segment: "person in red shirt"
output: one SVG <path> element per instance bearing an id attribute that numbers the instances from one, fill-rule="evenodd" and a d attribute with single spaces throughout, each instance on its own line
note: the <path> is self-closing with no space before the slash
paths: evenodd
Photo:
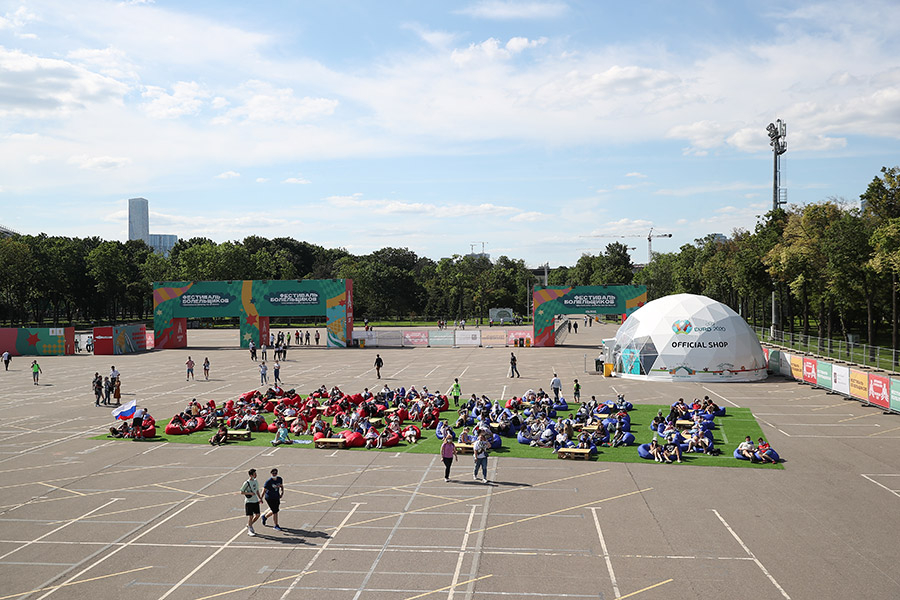
<path id="1" fill-rule="evenodd" d="M 774 452 L 769 444 L 762 439 L 764 438 L 758 438 L 757 451 L 763 463 L 770 462 L 774 465 L 778 461 L 774 458 L 773 453 Z"/>

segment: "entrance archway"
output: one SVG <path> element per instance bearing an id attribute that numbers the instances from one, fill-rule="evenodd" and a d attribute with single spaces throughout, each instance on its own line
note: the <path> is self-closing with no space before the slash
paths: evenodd
<path id="1" fill-rule="evenodd" d="M 555 346 L 555 334 L 554 323 L 557 315 L 585 314 L 590 315 L 613 314 L 629 315 L 647 302 L 647 293 L 646 286 L 590 286 L 550 287 L 536 286 L 533 292 L 534 314 L 534 346 L 544 347 Z"/>

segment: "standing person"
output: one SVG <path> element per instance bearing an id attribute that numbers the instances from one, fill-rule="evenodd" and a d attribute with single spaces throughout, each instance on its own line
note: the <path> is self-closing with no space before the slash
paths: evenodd
<path id="1" fill-rule="evenodd" d="M 517 368 L 517 359 L 514 353 L 515 352 L 511 352 L 510 361 L 510 370 L 509 377 L 514 377 L 512 376 L 521 377 Z"/>
<path id="2" fill-rule="evenodd" d="M 266 526 L 267 517 L 273 516 L 274 530 L 281 532 L 282 530 L 279 525 L 278 516 L 281 499 L 284 493 L 283 480 L 278 474 L 277 468 L 271 469 L 271 477 L 264 483 L 264 497 L 269 509 L 266 513 L 262 514 L 261 520 L 264 527 Z"/>
<path id="3" fill-rule="evenodd" d="M 256 470 L 251 468 L 248 472 L 248 478 L 241 487 L 240 491 L 245 497 L 245 513 L 248 517 L 248 523 L 247 528 L 249 536 L 257 536 L 252 526 L 260 516 L 260 502 L 262 498 L 256 478 Z"/>
<path id="4" fill-rule="evenodd" d="M 573 398 L 576 403 L 580 403 L 581 385 L 578 381 L 578 379 L 574 379 L 573 394 Z"/>
<path id="5" fill-rule="evenodd" d="M 273 366 L 274 383 L 277 384 L 281 382 L 280 377 L 280 364 L 277 359 L 274 361 Z"/>
<path id="6" fill-rule="evenodd" d="M 450 393 L 453 398 L 454 402 L 454 407 L 458 408 L 459 404 L 459 398 L 461 395 L 461 387 L 459 383 L 458 378 L 455 378 L 454 383 L 451 387 Z"/>
<path id="7" fill-rule="evenodd" d="M 381 369 L 383 366 L 383 361 L 379 354 L 376 354 L 376 358 L 374 362 L 374 367 L 376 371 L 377 378 L 381 379 Z"/>
<path id="8" fill-rule="evenodd" d="M 572 323 L 574 332 L 576 335 L 578 332 L 578 322 L 576 321 L 575 321 Z"/>
<path id="9" fill-rule="evenodd" d="M 203 368 L 205 380 L 207 380 L 207 382 L 209 378 L 210 362 L 207 356 L 204 360 L 203 364 Z"/>
<path id="10" fill-rule="evenodd" d="M 95 406 L 99 406 L 101 399 L 103 395 L 103 378 L 96 371 L 92 383 L 92 389 L 95 395 Z"/>
<path id="11" fill-rule="evenodd" d="M 305 334 L 305 345 L 310 345 L 311 340 L 311 336 L 309 330 L 307 330 Z"/>
<path id="12" fill-rule="evenodd" d="M 104 404 L 110 404 L 111 395 L 112 393 L 113 385 L 109 379 L 109 377 L 105 377 L 103 382 L 104 396 Z"/>
<path id="13" fill-rule="evenodd" d="M 260 386 L 267 385 L 267 372 L 268 368 L 265 362 L 266 361 L 262 361 L 259 366 L 260 380 L 261 381 Z"/>
<path id="14" fill-rule="evenodd" d="M 555 372 L 550 382 L 551 391 L 552 389 L 554 396 L 554 400 L 558 401 L 561 390 L 562 384 L 561 386 L 561 381 Z"/>
<path id="15" fill-rule="evenodd" d="M 9 363 L 11 362 L 11 358 L 12 358 L 10 353 L 8 350 L 3 352 L 2 356 L 2 360 L 4 364 L 6 372 L 7 370 L 8 372 Z"/>
<path id="16" fill-rule="evenodd" d="M 285 336 L 285 346 L 289 347 L 291 342 L 291 337 L 290 332 L 286 332 L 288 333 Z"/>
<path id="17" fill-rule="evenodd" d="M 248 346 L 249 348 L 250 356 L 251 360 L 256 361 L 257 359 L 257 354 L 256 347 L 253 341 L 251 339 Z"/>
<path id="18" fill-rule="evenodd" d="M 112 365 L 111 368 L 109 375 L 111 382 L 115 382 L 120 376 L 120 372 L 118 371 L 114 365 Z"/>
<path id="19" fill-rule="evenodd" d="M 37 360 L 33 360 L 32 364 L 32 368 L 33 378 L 34 385 L 39 385 L 39 377 L 42 372 Z"/>
<path id="20" fill-rule="evenodd" d="M 194 369 L 195 363 L 189 355 L 185 364 L 187 372 L 186 373 L 186 381 L 189 381 L 194 378 Z"/>
<path id="21" fill-rule="evenodd" d="M 267 360 L 267 346 L 265 342 L 263 342 L 260 348 L 261 354 L 261 360 L 263 361 Z"/>
<path id="22" fill-rule="evenodd" d="M 295 343 L 296 345 L 300 345 L 300 335 L 299 330 L 295 330 L 294 336 L 295 338 Z"/>
<path id="23" fill-rule="evenodd" d="M 484 433 L 481 433 L 473 446 L 474 462 L 474 479 L 478 481 L 478 472 L 480 468 L 482 472 L 482 482 L 487 484 L 487 473 L 486 475 L 488 451 L 489 446 Z"/>
<path id="24" fill-rule="evenodd" d="M 451 435 L 445 433 L 441 447 L 441 455 L 445 468 L 445 482 L 449 482 L 450 469 L 454 459 L 458 461 L 458 457 L 457 450 Z"/>
<path id="25" fill-rule="evenodd" d="M 118 377 L 114 380 L 113 387 L 113 397 L 116 401 L 116 406 L 120 406 L 121 394 L 121 381 Z"/>
<path id="26" fill-rule="evenodd" d="M 320 339 L 320 334 L 318 330 L 316 330 L 314 338 L 315 339 L 315 343 L 318 347 Z"/>
<path id="27" fill-rule="evenodd" d="M 572 322 L 571 320 L 567 320 L 567 330 L 570 334 L 572 330 Z"/>

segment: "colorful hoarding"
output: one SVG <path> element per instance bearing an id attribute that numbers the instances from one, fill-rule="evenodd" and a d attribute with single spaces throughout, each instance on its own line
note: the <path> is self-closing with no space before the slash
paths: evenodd
<path id="1" fill-rule="evenodd" d="M 481 342 L 483 346 L 505 346 L 507 342 L 507 335 L 505 331 L 496 329 L 490 329 L 486 330 L 482 330 L 481 337 Z"/>
<path id="2" fill-rule="evenodd" d="M 185 319 L 193 317 L 240 317 L 240 347 L 247 347 L 251 340 L 258 345 L 267 336 L 269 317 L 304 316 L 326 316 L 327 346 L 332 347 L 346 347 L 348 340 L 352 339 L 353 319 L 352 296 L 352 280 L 333 279 L 329 280 L 257 280 L 170 282 L 158 282 L 154 284 L 154 315 L 155 347 L 160 348 L 184 347 L 186 343 Z"/>
<path id="3" fill-rule="evenodd" d="M 74 326 L 64 328 L 0 328 L 0 353 L 7 351 L 13 356 L 69 355 L 74 354 L 74 345 L 75 335 Z"/>
<path id="4" fill-rule="evenodd" d="M 616 314 L 629 315 L 647 302 L 646 286 L 602 286 L 548 287 L 536 286 L 533 292 L 534 318 L 533 345 L 538 346 L 555 346 L 554 324 L 556 315 L 565 314 Z"/>
<path id="5" fill-rule="evenodd" d="M 868 374 L 864 371 L 853 369 L 851 369 L 849 374 L 850 386 L 850 395 L 855 398 L 865 401 L 868 401 Z"/>
<path id="6" fill-rule="evenodd" d="M 832 390 L 832 364 L 819 359 L 817 362 L 817 386 Z"/>
<path id="7" fill-rule="evenodd" d="M 404 346 L 428 346 L 429 341 L 428 330 L 411 330 L 402 332 Z"/>
<path id="8" fill-rule="evenodd" d="M 895 411 L 900 412 L 900 378 L 893 378 L 893 376 L 890 380 L 890 406 L 891 410 Z"/>
<path id="9" fill-rule="evenodd" d="M 890 408 L 890 379 L 885 376 L 874 374 L 869 374 L 868 379 L 868 402 L 884 408 Z"/>
<path id="10" fill-rule="evenodd" d="M 93 328 L 94 350 L 94 355 L 119 355 L 139 352 L 147 350 L 147 339 L 146 326 L 142 324 L 97 327 Z"/>
<path id="11" fill-rule="evenodd" d="M 816 359 L 805 357 L 802 359 L 803 369 L 803 381 L 815 385 L 817 382 L 817 374 Z"/>
<path id="12" fill-rule="evenodd" d="M 507 346 L 513 346 L 517 345 L 517 341 L 520 339 L 530 340 L 532 346 L 534 343 L 534 339 L 532 336 L 532 332 L 525 330 L 510 330 L 506 332 L 507 340 Z"/>
<path id="13" fill-rule="evenodd" d="M 799 381 L 803 381 L 803 358 L 799 356 L 793 355 L 790 358 L 790 374 L 794 379 Z"/>
<path id="14" fill-rule="evenodd" d="M 457 330 L 455 333 L 455 345 L 460 346 L 481 346 L 481 334 L 480 330 Z"/>
<path id="15" fill-rule="evenodd" d="M 432 330 L 428 332 L 429 336 L 429 345 L 432 347 L 453 347 L 455 340 L 454 332 L 451 330 Z"/>
<path id="16" fill-rule="evenodd" d="M 832 391 L 840 393 L 849 396 L 850 394 L 850 371 L 848 367 L 837 365 L 832 365 Z"/>

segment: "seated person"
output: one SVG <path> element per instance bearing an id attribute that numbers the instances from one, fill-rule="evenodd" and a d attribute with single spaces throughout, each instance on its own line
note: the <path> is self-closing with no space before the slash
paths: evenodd
<path id="1" fill-rule="evenodd" d="M 123 421 L 119 427 L 110 427 L 109 431 L 111 436 L 115 438 L 125 438 L 131 436 L 132 429 L 127 421 Z"/>
<path id="2" fill-rule="evenodd" d="M 612 447 L 617 447 L 624 443 L 625 429 L 625 422 L 623 418 L 619 416 L 615 424 L 615 428 L 613 437 L 611 443 Z"/>
<path id="3" fill-rule="evenodd" d="M 434 413 L 434 411 L 428 411 L 423 414 L 422 421 L 423 427 L 427 429 L 436 424 L 437 418 Z"/>
<path id="4" fill-rule="evenodd" d="M 590 448 L 591 435 L 587 432 L 581 432 L 578 438 L 578 448 L 582 449 L 586 449 Z"/>
<path id="5" fill-rule="evenodd" d="M 758 439 L 757 451 L 761 458 L 763 463 L 771 462 L 773 464 L 777 464 L 777 460 L 774 457 L 774 452 L 769 444 L 765 442 L 763 438 Z"/>
<path id="6" fill-rule="evenodd" d="M 687 451 L 690 452 L 698 450 L 710 455 L 711 445 L 709 439 L 700 432 L 693 432 L 688 442 L 688 447 Z"/>
<path id="7" fill-rule="evenodd" d="M 568 447 L 569 438 L 564 431 L 560 430 L 557 434 L 554 440 L 553 445 L 553 452 L 556 453 L 560 448 L 564 448 Z"/>
<path id="8" fill-rule="evenodd" d="M 272 440 L 272 445 L 275 446 L 281 444 L 292 444 L 292 442 L 289 438 L 288 434 L 288 430 L 286 424 L 282 421 L 279 425 L 278 429 L 276 432 L 275 439 Z"/>
<path id="9" fill-rule="evenodd" d="M 501 435 L 505 435 L 509 432 L 511 424 L 510 422 L 510 418 L 506 412 L 499 414 L 498 419 L 497 432 L 501 434 Z"/>
<path id="10" fill-rule="evenodd" d="M 672 458 L 675 457 L 678 464 L 682 462 L 681 458 L 682 456 L 677 434 L 674 434 L 669 437 L 663 450 L 663 457 L 667 463 L 672 464 Z"/>
<path id="11" fill-rule="evenodd" d="M 464 427 L 462 432 L 460 433 L 458 441 L 463 444 L 472 444 L 476 440 L 475 436 L 471 435 L 468 427 Z"/>
<path id="12" fill-rule="evenodd" d="M 548 448 L 553 446 L 555 441 L 556 436 L 553 429 L 547 427 L 531 442 L 531 446 L 544 447 Z"/>
<path id="13" fill-rule="evenodd" d="M 651 440 L 648 451 L 656 462 L 664 462 L 663 453 L 663 449 L 660 445 L 655 437 Z"/>
<path id="14" fill-rule="evenodd" d="M 615 403 L 617 409 L 621 411 L 625 411 L 627 406 L 624 396 L 624 394 L 619 394 Z"/>
<path id="15" fill-rule="evenodd" d="M 756 458 L 754 454 L 755 450 L 754 444 L 750 436 L 746 436 L 745 440 L 739 445 L 737 449 L 740 454 L 748 459 L 752 462 L 757 462 Z"/>
<path id="16" fill-rule="evenodd" d="M 218 430 L 209 441 L 210 444 L 214 446 L 226 444 L 227 440 L 227 428 L 223 425 L 221 425 Z"/>
<path id="17" fill-rule="evenodd" d="M 468 420 L 468 411 L 463 407 L 458 410 L 458 417 L 454 425 L 454 428 L 462 427 L 466 425 Z"/>
<path id="18" fill-rule="evenodd" d="M 379 442 L 379 434 L 374 426 L 370 426 L 367 431 L 365 435 L 365 448 L 370 449 L 376 446 Z"/>
<path id="19" fill-rule="evenodd" d="M 418 439 L 417 437 L 416 430 L 411 427 L 409 427 L 403 437 L 407 444 L 412 444 L 417 443 Z"/>

